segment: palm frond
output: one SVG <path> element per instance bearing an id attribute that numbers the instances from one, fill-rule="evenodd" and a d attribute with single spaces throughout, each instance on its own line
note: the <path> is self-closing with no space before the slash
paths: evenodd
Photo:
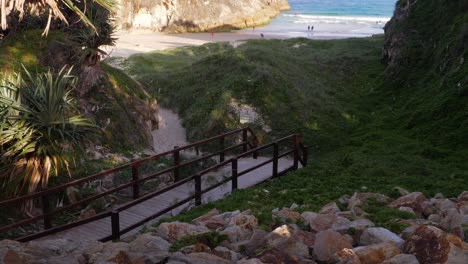
<path id="1" fill-rule="evenodd" d="M 27 10 L 30 15 L 35 15 L 43 13 L 48 14 L 48 22 L 44 30 L 44 35 L 47 35 L 50 27 L 50 23 L 51 19 L 58 19 L 66 23 L 69 23 L 60 8 L 62 4 L 76 14 L 83 22 L 85 24 L 90 27 L 96 32 L 96 28 L 85 14 L 85 12 L 78 8 L 77 4 L 81 2 L 77 0 L 0 0 L 0 23 L 2 30 L 6 30 L 8 26 L 7 16 L 13 12 L 18 12 L 20 20 L 22 19 Z M 115 6 L 114 0 L 93 0 L 93 2 L 103 7 L 112 12 Z M 84 4 L 86 7 L 86 0 L 84 0 Z"/>

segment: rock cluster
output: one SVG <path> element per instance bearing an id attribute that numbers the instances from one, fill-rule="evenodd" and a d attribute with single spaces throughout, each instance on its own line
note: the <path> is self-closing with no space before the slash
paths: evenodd
<path id="1" fill-rule="evenodd" d="M 118 0 L 119 7 L 115 19 L 117 26 L 124 29 L 150 29 L 156 31 L 163 31 L 173 33 L 206 31 L 211 30 L 226 30 L 243 28 L 266 24 L 281 11 L 291 9 L 287 0 L 226 0 L 222 1 L 204 0 L 170 0 L 138 1 Z"/>
<path id="2" fill-rule="evenodd" d="M 468 243 L 463 242 L 468 222 L 468 192 L 463 192 L 457 199 L 447 199 L 440 195 L 427 200 L 422 193 L 417 192 L 411 193 L 405 192 L 403 196 L 393 201 L 384 195 L 373 193 L 355 193 L 351 198 L 338 200 L 347 203 L 347 210 L 343 211 L 334 201 L 326 205 L 318 212 L 297 212 L 290 208 L 276 209 L 272 211 L 273 226 L 270 231 L 260 229 L 256 218 L 248 211 L 238 211 L 222 213 L 215 209 L 189 223 L 174 222 L 164 223 L 146 233 L 118 243 L 80 242 L 66 240 L 36 241 L 23 243 L 7 240 L 0 241 L 0 263 L 63 263 L 74 264 L 113 263 L 127 264 L 148 263 L 188 264 L 235 263 L 239 264 L 288 263 L 386 264 L 449 263 L 468 263 Z M 366 218 L 366 205 L 371 201 L 378 201 L 379 205 L 393 208 L 415 214 L 417 218 L 409 220 L 395 220 L 409 225 L 400 235 L 382 227 L 376 227 L 373 222 Z M 212 239 L 196 239 L 202 236 L 214 234 Z M 214 236 L 223 238 L 215 243 Z"/>

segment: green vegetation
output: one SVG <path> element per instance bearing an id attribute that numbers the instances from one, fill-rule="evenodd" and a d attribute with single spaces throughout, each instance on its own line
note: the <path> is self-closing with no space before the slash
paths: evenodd
<path id="1" fill-rule="evenodd" d="M 376 199 L 368 199 L 368 205 L 363 208 L 366 213 L 367 213 L 366 217 L 376 224 L 376 226 L 380 226 L 388 229 L 396 234 L 400 234 L 408 225 L 404 224 L 398 222 L 399 219 L 415 219 L 417 216 L 409 212 L 401 211 L 400 210 L 387 207 L 383 204 L 379 203 Z"/>
<path id="2" fill-rule="evenodd" d="M 187 129 L 191 140 L 200 139 L 215 134 L 220 130 L 230 129 L 240 126 L 237 116 L 233 112 L 231 102 L 254 105 L 274 132 L 267 136 L 275 136 L 299 132 L 305 137 L 307 142 L 314 142 L 313 147 L 319 151 L 344 144 L 343 139 L 356 122 L 355 117 L 337 97 L 346 98 L 353 92 L 347 89 L 347 83 L 354 80 L 363 67 L 379 67 L 383 70 L 377 59 L 380 54 L 379 48 L 382 44 L 382 37 L 377 37 L 367 40 L 309 41 L 305 39 L 261 41 L 251 41 L 235 49 L 228 44 L 219 43 L 132 56 L 126 63 L 131 74 L 147 87 L 163 106 L 175 108 L 183 119 L 183 124 Z M 192 95 L 203 96 L 203 100 L 193 100 Z"/>
<path id="3" fill-rule="evenodd" d="M 203 244 L 213 249 L 220 245 L 222 242 L 228 239 L 228 235 L 223 235 L 216 231 L 211 232 L 198 235 L 191 235 L 183 237 L 179 239 L 171 245 L 170 250 L 170 252 L 175 252 L 186 246 L 195 245 L 199 243 Z"/>
<path id="4" fill-rule="evenodd" d="M 235 48 L 227 44 L 215 44 L 136 55 L 125 62 L 125 66 L 164 106 L 174 108 L 182 117 L 191 139 L 199 139 L 223 130 L 241 126 L 230 102 L 253 105 L 272 129 L 269 134 L 258 129 L 264 124 L 253 124 L 264 140 L 292 133 L 300 132 L 303 140 L 310 148 L 311 158 L 309 167 L 288 176 L 251 189 L 236 192 L 224 200 L 197 208 L 175 218 L 187 221 L 214 207 L 224 211 L 251 209 L 264 227 L 271 225 L 271 209 L 278 207 L 289 206 L 293 203 L 304 204 L 307 209 L 315 210 L 344 194 L 350 195 L 356 191 L 378 192 L 391 195 L 393 187 L 398 186 L 414 191 L 421 191 L 429 197 L 440 191 L 447 197 L 454 197 L 468 188 L 468 105 L 466 101 L 468 85 L 467 41 L 468 33 L 468 5 L 461 1 L 433 1 L 428 5 L 415 4 L 408 19 L 390 23 L 385 41 L 381 35 L 370 38 L 326 41 L 312 41 L 304 39 L 274 40 L 254 40 Z M 386 57 L 389 67 L 382 62 L 382 45 L 388 47 L 394 33 L 404 39 L 393 46 L 393 58 Z M 392 211 L 375 212 L 376 222 L 390 225 L 385 216 L 394 216 Z M 444 15 L 433 16 L 430 10 L 440 10 Z M 406 1 L 400 1 L 399 6 L 405 5 Z"/>

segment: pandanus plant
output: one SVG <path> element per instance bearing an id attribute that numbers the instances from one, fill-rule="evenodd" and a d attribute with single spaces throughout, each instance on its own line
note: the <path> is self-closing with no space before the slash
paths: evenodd
<path id="1" fill-rule="evenodd" d="M 96 28 L 86 15 L 84 10 L 82 10 L 77 6 L 82 5 L 86 6 L 87 0 L 78 1 L 80 0 L 0 0 L 0 25 L 2 30 L 6 30 L 8 27 L 8 21 L 7 16 L 12 13 L 18 13 L 20 21 L 23 18 L 25 13 L 32 15 L 48 14 L 48 21 L 45 28 L 44 33 L 46 36 L 50 27 L 52 19 L 59 19 L 68 25 L 68 20 L 62 11 L 63 11 L 62 7 L 66 7 L 78 16 L 86 25 L 92 27 L 96 32 Z M 89 2 L 95 3 L 105 8 L 110 11 L 114 8 L 114 0 L 90 0 Z"/>
<path id="2" fill-rule="evenodd" d="M 76 78 L 70 75 L 70 71 L 63 68 L 56 75 L 51 72 L 32 74 L 25 69 L 23 75 L 18 74 L 13 78 L 2 78 L 0 85 L 0 183 L 2 190 L 0 196 L 11 197 L 15 195 L 34 192 L 39 189 L 46 188 L 51 175 L 58 175 L 59 170 L 68 168 L 70 157 L 79 150 L 83 150 L 83 145 L 96 132 L 96 127 L 92 121 L 81 116 L 78 112 L 73 98 L 70 93 L 76 83 Z"/>

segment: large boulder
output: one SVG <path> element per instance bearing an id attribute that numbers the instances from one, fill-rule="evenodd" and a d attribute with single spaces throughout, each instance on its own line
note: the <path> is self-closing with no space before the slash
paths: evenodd
<path id="1" fill-rule="evenodd" d="M 314 246 L 314 255 L 318 261 L 330 261 L 334 258 L 334 254 L 346 248 L 353 248 L 349 240 L 337 232 L 329 230 L 321 231 L 316 234 Z"/>
<path id="2" fill-rule="evenodd" d="M 263 262 L 256 258 L 252 258 L 250 259 L 245 259 L 237 261 L 236 264 L 264 264 Z"/>
<path id="3" fill-rule="evenodd" d="M 450 199 L 434 199 L 432 200 L 431 201 L 432 205 L 435 207 L 438 212 L 443 212 L 450 209 L 458 209 L 458 204 Z"/>
<path id="4" fill-rule="evenodd" d="M 384 195 L 376 193 L 360 193 L 356 192 L 349 200 L 348 204 L 348 208 L 355 217 L 361 216 L 365 216 L 366 212 L 362 209 L 369 204 L 369 200 L 373 200 L 379 203 L 380 204 L 384 205 L 388 204 L 391 200 L 390 198 Z"/>
<path id="5" fill-rule="evenodd" d="M 294 256 L 290 255 L 283 251 L 274 248 L 272 249 L 267 249 L 257 256 L 256 256 L 261 262 L 271 264 L 286 264 L 284 263 L 292 264 L 296 264 L 315 263 L 313 262 L 307 261 L 307 262 L 303 259 L 297 256 Z"/>
<path id="6" fill-rule="evenodd" d="M 130 257 L 128 253 L 130 250 L 129 244 L 121 242 L 116 243 L 104 243 L 91 248 L 85 251 L 84 253 L 87 257 L 89 264 L 108 263 L 114 260 L 123 259 L 131 261 L 135 259 Z"/>
<path id="7" fill-rule="evenodd" d="M 336 252 L 334 255 L 334 263 L 337 264 L 361 264 L 361 262 L 358 256 L 353 250 L 348 248 L 345 248 L 340 251 Z"/>
<path id="8" fill-rule="evenodd" d="M 462 192 L 458 197 L 457 199 L 460 203 L 461 202 L 463 201 L 468 202 L 468 191 L 466 191 Z"/>
<path id="9" fill-rule="evenodd" d="M 413 192 L 401 197 L 394 201 L 389 205 L 392 208 L 408 207 L 413 209 L 413 210 L 417 215 L 421 215 L 423 211 L 423 204 L 426 200 L 426 198 L 423 193 L 419 192 Z"/>
<path id="10" fill-rule="evenodd" d="M 180 253 L 176 253 L 171 256 L 169 260 L 174 262 L 176 261 L 184 263 L 197 264 L 231 264 L 235 263 L 235 262 L 218 257 L 218 256 L 203 252 L 199 252 L 195 253 L 191 253 L 186 255 L 184 255 Z"/>
<path id="11" fill-rule="evenodd" d="M 248 229 L 245 229 L 239 226 L 231 226 L 219 232 L 221 233 L 219 234 L 226 235 L 227 235 L 229 243 L 235 243 L 240 241 L 249 240 L 251 237 L 253 233 L 254 232 Z"/>
<path id="12" fill-rule="evenodd" d="M 303 257 L 304 258 L 309 257 L 309 247 L 296 235 L 296 231 L 287 225 L 282 226 L 277 228 L 267 235 L 265 239 L 267 247 L 271 248 L 275 248 L 291 256 Z"/>
<path id="13" fill-rule="evenodd" d="M 192 221 L 192 224 L 206 226 L 208 229 L 213 230 L 224 229 L 226 225 L 226 220 L 222 217 L 217 209 L 213 209 L 211 210 L 205 214 L 197 218 Z"/>
<path id="14" fill-rule="evenodd" d="M 406 253 L 415 255 L 420 263 L 467 263 L 468 257 L 468 245 L 464 243 L 457 237 L 451 234 L 448 234 L 435 226 L 423 226 L 418 227 L 413 233 L 405 242 L 403 246 L 403 251 Z"/>
<path id="15" fill-rule="evenodd" d="M 224 259 L 232 261 L 237 261 L 239 258 L 240 254 L 229 249 L 225 247 L 219 246 L 212 250 L 212 254 L 213 254 Z"/>
<path id="16" fill-rule="evenodd" d="M 397 245 L 399 245 L 403 244 L 404 240 L 399 237 L 399 236 L 388 230 L 384 228 L 380 227 L 375 227 L 373 228 L 369 228 L 364 230 L 360 238 L 359 245 L 365 246 L 368 245 L 377 244 L 387 242 L 391 242 Z"/>
<path id="17" fill-rule="evenodd" d="M 250 256 L 253 256 L 256 252 L 258 250 L 264 247 L 265 243 L 266 237 L 268 234 L 268 232 L 259 229 L 255 229 L 257 230 L 254 230 L 250 239 L 247 243 L 243 244 L 243 246 L 245 249 L 245 253 Z"/>
<path id="18" fill-rule="evenodd" d="M 345 221 L 341 218 L 338 222 L 337 220 L 331 228 L 331 230 L 336 231 L 342 234 L 348 233 L 349 230 L 352 229 L 356 231 L 358 233 L 363 230 L 370 227 L 374 227 L 375 225 L 373 222 L 365 218 L 359 218 L 352 221 Z"/>
<path id="19" fill-rule="evenodd" d="M 308 224 L 313 231 L 322 231 L 330 229 L 338 231 L 345 231 L 350 227 L 351 221 L 344 217 L 342 217 L 336 214 L 319 214 L 312 212 L 305 212 L 301 215 Z"/>
<path id="20" fill-rule="evenodd" d="M 157 235 L 170 242 L 173 243 L 177 240 L 185 236 L 192 235 L 196 235 L 206 233 L 211 231 L 204 226 L 198 226 L 180 222 L 172 222 L 170 223 L 163 223 L 158 227 L 157 231 Z"/>
<path id="21" fill-rule="evenodd" d="M 453 234 L 459 237 L 463 240 L 464 238 L 464 234 L 462 226 L 462 222 L 463 218 L 462 213 L 461 215 L 457 208 L 451 208 L 442 212 L 440 222 L 440 227 L 444 230 Z"/>
<path id="22" fill-rule="evenodd" d="M 153 234 L 148 233 L 140 235 L 136 238 L 136 239 L 129 243 L 131 251 L 144 253 L 151 252 L 168 252 L 170 247 L 171 246 L 169 242 L 160 237 L 152 235 Z"/>
<path id="23" fill-rule="evenodd" d="M 288 208 L 283 208 L 280 210 L 273 210 L 272 213 L 272 218 L 278 222 L 283 223 L 287 223 L 291 222 L 296 223 L 303 220 L 303 219 L 299 213 L 292 210 Z"/>
<path id="24" fill-rule="evenodd" d="M 419 264 L 419 262 L 415 256 L 411 254 L 400 254 L 386 260 L 381 264 Z"/>
<path id="25" fill-rule="evenodd" d="M 394 244 L 390 242 L 376 244 L 368 246 L 363 246 L 352 249 L 358 256 L 362 264 L 379 264 L 399 254 L 400 254 L 400 250 Z"/>
<path id="26" fill-rule="evenodd" d="M 321 214 L 333 214 L 337 213 L 341 211 L 335 202 L 331 202 L 322 207 L 319 212 Z"/>
<path id="27" fill-rule="evenodd" d="M 239 226 L 244 229 L 252 231 L 258 227 L 258 222 L 255 216 L 251 215 L 249 211 L 246 211 L 229 218 L 228 222 L 228 226 Z"/>

